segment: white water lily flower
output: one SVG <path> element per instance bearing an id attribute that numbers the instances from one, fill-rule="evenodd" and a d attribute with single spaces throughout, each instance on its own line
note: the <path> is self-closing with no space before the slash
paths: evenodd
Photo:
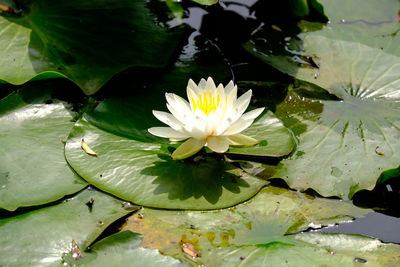
<path id="1" fill-rule="evenodd" d="M 218 153 L 226 152 L 229 148 L 229 145 L 236 145 L 249 146 L 257 144 L 259 142 L 253 138 L 241 134 L 239 133 L 248 128 L 259 115 L 263 112 L 264 108 L 259 108 L 243 114 L 247 108 L 251 98 L 252 93 L 251 89 L 237 99 L 237 87 L 231 80 L 225 88 L 220 83 L 217 88 L 213 80 L 210 76 L 207 81 L 202 78 L 197 86 L 190 78 L 187 88 L 187 94 L 189 102 L 177 95 L 170 93 L 166 93 L 167 107 L 172 114 L 165 112 L 153 110 L 154 116 L 161 121 L 170 127 L 155 127 L 148 129 L 151 134 L 177 141 L 188 139 L 172 153 L 172 159 L 183 159 L 191 156 L 201 150 L 203 146 L 207 145 L 210 149 Z"/>

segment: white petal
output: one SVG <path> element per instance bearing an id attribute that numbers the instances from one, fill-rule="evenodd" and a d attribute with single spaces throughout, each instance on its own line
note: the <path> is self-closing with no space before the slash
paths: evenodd
<path id="1" fill-rule="evenodd" d="M 153 127 L 148 129 L 148 131 L 152 134 L 156 136 L 165 138 L 176 139 L 188 138 L 191 137 L 186 134 L 181 132 L 179 132 L 169 127 Z"/>
<path id="2" fill-rule="evenodd" d="M 167 108 L 169 103 L 177 112 L 184 113 L 191 113 L 191 109 L 189 103 L 185 100 L 179 96 L 172 93 L 166 93 L 165 96 L 167 100 Z"/>
<path id="3" fill-rule="evenodd" d="M 212 112 L 208 115 L 207 123 L 208 125 L 208 129 L 209 133 L 211 133 L 215 131 L 219 126 L 221 122 L 222 112 L 222 110 L 221 109 L 217 109 L 217 110 L 210 111 Z"/>
<path id="4" fill-rule="evenodd" d="M 187 87 L 187 95 L 190 105 L 191 109 L 194 110 L 194 103 L 198 101 L 199 98 L 198 94 L 189 87 Z"/>
<path id="5" fill-rule="evenodd" d="M 179 105 L 180 108 L 178 108 L 183 110 L 181 111 L 187 112 L 191 112 L 191 110 L 189 102 L 184 99 L 181 97 L 177 95 L 173 94 L 173 96 L 175 100 L 177 105 Z"/>
<path id="6" fill-rule="evenodd" d="M 226 119 L 225 118 L 215 131 L 214 134 L 215 135 L 223 135 L 221 134 L 227 130 L 225 129 L 228 129 L 232 124 L 232 120 L 229 118 Z"/>
<path id="7" fill-rule="evenodd" d="M 222 84 L 219 84 L 216 90 L 218 96 L 219 94 L 220 98 L 220 105 L 225 102 L 225 93 L 224 88 Z"/>
<path id="8" fill-rule="evenodd" d="M 227 151 L 229 148 L 229 139 L 226 137 L 216 136 L 212 136 L 208 138 L 207 139 L 207 146 L 212 150 L 215 152 L 219 153 L 223 153 Z"/>
<path id="9" fill-rule="evenodd" d="M 248 90 L 247 92 L 242 95 L 233 103 L 233 107 L 237 113 L 243 114 L 243 113 L 247 108 L 250 102 L 250 101 L 252 94 L 252 90 Z"/>
<path id="10" fill-rule="evenodd" d="M 231 145 L 238 146 L 252 146 L 258 143 L 259 142 L 255 139 L 245 135 L 241 134 L 236 134 L 228 137 Z"/>
<path id="11" fill-rule="evenodd" d="M 186 158 L 191 156 L 195 154 L 202 149 L 206 142 L 205 140 L 197 140 L 199 139 L 190 138 L 181 145 L 173 152 L 171 156 L 174 160 L 178 160 Z"/>
<path id="12" fill-rule="evenodd" d="M 169 103 L 169 104 L 174 106 L 176 103 L 176 99 L 175 101 L 174 94 L 172 93 L 165 93 L 165 98 L 166 96 L 167 103 Z"/>
<path id="13" fill-rule="evenodd" d="M 205 90 L 208 92 L 209 91 L 213 92 L 216 91 L 216 87 L 214 82 L 212 78 L 210 77 L 208 77 L 208 81 L 207 79 Z"/>
<path id="14" fill-rule="evenodd" d="M 208 119 L 204 112 L 198 109 L 195 112 L 194 117 L 192 120 L 191 124 L 185 125 L 184 128 L 189 135 L 197 139 L 205 139 L 210 133 L 210 131 L 208 125 Z"/>
<path id="15" fill-rule="evenodd" d="M 234 90 L 235 85 L 234 87 L 234 84 L 232 80 L 226 85 L 225 89 L 225 93 L 228 94 L 230 93 L 233 88 Z"/>
<path id="16" fill-rule="evenodd" d="M 202 78 L 199 83 L 198 86 L 201 91 L 205 91 L 204 90 L 206 87 L 206 80 L 203 78 Z"/>
<path id="17" fill-rule="evenodd" d="M 174 107 L 167 103 L 167 107 L 168 109 L 176 119 L 180 121 L 183 125 L 186 125 L 192 121 L 192 116 L 189 115 L 192 115 L 191 111 L 189 112 L 184 112 L 186 113 L 180 112 L 174 108 Z"/>
<path id="18" fill-rule="evenodd" d="M 227 136 L 237 134 L 248 128 L 253 122 L 253 120 L 247 120 L 239 119 L 229 127 L 226 131 L 222 133 L 222 135 Z"/>
<path id="19" fill-rule="evenodd" d="M 153 110 L 153 113 L 156 118 L 169 126 L 173 129 L 178 131 L 181 130 L 182 130 L 182 123 L 178 120 L 171 114 L 166 112 Z"/>
<path id="20" fill-rule="evenodd" d="M 248 120 L 253 120 L 259 116 L 264 110 L 266 108 L 259 108 L 255 109 L 246 113 L 241 116 L 241 119 Z"/>
<path id="21" fill-rule="evenodd" d="M 237 86 L 234 86 L 233 89 L 230 90 L 229 93 L 225 93 L 227 94 L 227 107 L 230 108 L 231 108 L 234 102 L 236 101 L 237 97 Z"/>
<path id="22" fill-rule="evenodd" d="M 197 94 L 201 94 L 202 92 L 202 91 L 195 83 L 191 78 L 188 83 L 187 87 L 189 87 Z"/>

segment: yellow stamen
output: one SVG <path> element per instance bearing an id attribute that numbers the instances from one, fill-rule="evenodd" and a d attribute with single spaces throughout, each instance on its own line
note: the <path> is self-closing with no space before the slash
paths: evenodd
<path id="1" fill-rule="evenodd" d="M 197 103 L 193 97 L 191 98 L 193 107 L 193 110 L 199 109 L 203 111 L 207 116 L 214 110 L 216 110 L 220 103 L 220 95 L 213 96 L 212 91 L 210 90 L 207 95 L 207 91 L 204 91 L 203 94 L 199 92 Z"/>

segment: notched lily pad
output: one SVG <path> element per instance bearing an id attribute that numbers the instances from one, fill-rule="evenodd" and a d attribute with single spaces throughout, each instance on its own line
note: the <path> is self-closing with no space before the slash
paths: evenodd
<path id="1" fill-rule="evenodd" d="M 361 189 L 372 190 L 383 171 L 399 167 L 400 161 L 400 78 L 398 74 L 400 59 L 397 47 L 394 43 L 400 44 L 400 37 L 396 35 L 387 38 L 388 43 L 379 48 L 372 45 L 375 37 L 357 32 L 353 33 L 359 38 L 361 43 L 340 39 L 346 34 L 351 36 L 352 29 L 330 27 L 316 32 L 304 33 L 302 37 L 302 51 L 294 51 L 295 55 L 274 56 L 265 54 L 266 47 L 260 42 L 250 41 L 246 46 L 248 51 L 280 70 L 296 78 L 307 82 L 336 96 L 339 100 L 322 100 L 316 97 L 315 90 L 313 94 L 304 95 L 300 90 L 293 90 L 284 102 L 276 108 L 278 116 L 296 133 L 299 140 L 298 150 L 301 154 L 295 153 L 289 158 L 282 161 L 279 170 L 274 177 L 280 177 L 286 180 L 291 187 L 301 189 L 313 188 L 324 196 L 337 196 L 348 199 Z M 318 67 L 312 67 L 308 64 L 294 61 L 293 56 L 318 58 Z"/>

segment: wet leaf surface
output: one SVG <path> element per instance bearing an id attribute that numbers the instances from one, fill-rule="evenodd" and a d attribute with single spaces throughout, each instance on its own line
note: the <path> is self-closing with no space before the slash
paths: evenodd
<path id="1" fill-rule="evenodd" d="M 260 191 L 254 198 L 247 202 L 228 209 L 213 211 L 168 211 L 145 208 L 129 218 L 128 223 L 124 228 L 144 235 L 143 246 L 158 249 L 163 253 L 177 258 L 189 260 L 193 263 L 211 265 L 240 263 L 240 256 L 248 257 L 248 253 L 254 253 L 261 247 L 277 247 L 281 256 L 288 254 L 291 258 L 295 250 L 301 250 L 303 245 L 297 242 L 297 235 L 290 235 L 307 229 L 348 222 L 357 217 L 362 217 L 371 211 L 354 207 L 350 204 L 337 200 L 332 200 L 312 197 L 285 189 L 270 186 Z M 189 257 L 182 249 L 183 244 L 191 243 L 200 256 L 196 258 Z M 252 259 L 259 264 L 263 262 L 264 256 Z M 238 250 L 238 257 L 228 255 Z M 325 257 L 318 252 L 313 256 Z M 308 251 L 317 248 L 303 248 Z M 378 242 L 372 238 L 370 242 Z M 289 250 L 292 246 L 294 251 Z"/>
<path id="2" fill-rule="evenodd" d="M 84 250 L 105 230 L 108 225 L 130 212 L 122 207 L 122 202 L 101 192 L 86 189 L 75 196 L 59 204 L 0 220 L 0 233 L 3 243 L 0 247 L 0 264 L 6 266 L 52 266 L 63 263 L 63 257 L 73 250 L 72 242 L 74 241 L 84 257 L 85 253 Z M 94 200 L 93 205 L 93 209 L 90 211 L 85 203 L 90 199 Z"/>
<path id="3" fill-rule="evenodd" d="M 79 120 L 74 127 L 71 132 L 66 145 L 66 157 L 69 163 L 80 176 L 102 190 L 139 205 L 173 209 L 211 209 L 228 207 L 248 199 L 256 193 L 267 182 L 247 174 L 238 168 L 228 164 L 217 158 L 205 157 L 197 162 L 190 159 L 186 161 L 176 161 L 172 160 L 167 146 L 156 143 L 141 142 L 104 131 L 83 120 Z M 97 153 L 97 157 L 89 156 L 81 147 L 81 141 L 83 137 Z"/>
<path id="4" fill-rule="evenodd" d="M 300 35 L 300 39 L 292 38 L 286 44 L 286 52 L 281 55 L 273 55 L 267 52 L 268 46 L 263 40 L 262 32 L 245 46 L 248 51 L 279 70 L 316 86 L 301 85 L 291 91 L 285 101 L 277 107 L 277 114 L 295 133 L 299 140 L 297 151 L 288 159 L 283 160 L 280 165 L 280 169 L 275 176 L 285 179 L 292 188 L 303 189 L 312 188 L 324 196 L 338 196 L 347 200 L 361 189 L 372 190 L 382 172 L 400 166 L 400 138 L 399 93 L 400 81 L 397 70 L 400 65 L 399 51 L 400 37 L 396 34 L 384 38 L 354 30 L 354 27 L 329 25 L 322 30 L 314 32 L 306 32 Z M 331 93 L 331 100 L 321 98 L 322 94 L 319 87 Z"/>
<path id="5" fill-rule="evenodd" d="M 130 266 L 133 262 L 135 266 L 188 266 L 188 265 L 171 257 L 160 255 L 157 250 L 143 248 L 140 244 L 142 239 L 141 235 L 128 231 L 118 233 L 107 237 L 95 243 L 85 254 L 84 258 L 67 262 L 69 265 L 78 266 Z"/>
<path id="6" fill-rule="evenodd" d="M 65 102 L 51 100 L 52 85 L 48 84 L 28 86 L 11 94 L 0 101 L 0 190 L 0 208 L 13 211 L 17 208 L 43 204 L 57 200 L 66 195 L 74 193 L 84 188 L 87 184 L 70 170 L 63 153 L 64 146 L 63 141 L 65 141 L 69 131 L 73 125 L 72 119 L 73 115 Z M 52 103 L 45 104 L 50 99 Z"/>

